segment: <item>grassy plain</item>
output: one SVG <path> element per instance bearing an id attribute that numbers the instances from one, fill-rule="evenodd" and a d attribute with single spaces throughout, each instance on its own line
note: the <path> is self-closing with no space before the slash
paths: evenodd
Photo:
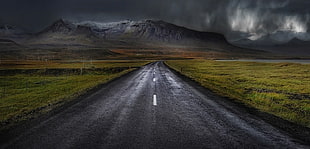
<path id="1" fill-rule="evenodd" d="M 96 86 L 97 86 L 131 71 L 150 62 L 148 61 L 136 61 L 114 60 L 112 61 L 34 61 L 1 61 L 0 68 L 0 125 L 0 129 L 4 129 L 19 122 L 33 118 L 65 103 L 85 93 Z"/>
<path id="2" fill-rule="evenodd" d="M 247 62 L 225 62 L 202 60 L 180 60 L 178 61 L 166 61 L 167 65 L 194 80 L 198 82 L 203 86 L 221 95 L 234 99 L 247 105 L 258 109 L 262 111 L 270 113 L 285 119 L 305 126 L 310 127 L 310 64 L 278 63 L 269 63 Z"/>

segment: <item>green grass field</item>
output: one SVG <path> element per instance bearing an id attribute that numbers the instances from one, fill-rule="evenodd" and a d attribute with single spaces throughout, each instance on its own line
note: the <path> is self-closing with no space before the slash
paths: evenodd
<path id="1" fill-rule="evenodd" d="M 278 63 L 268 63 L 246 62 L 224 62 L 201 60 L 184 60 L 182 61 L 167 61 L 166 64 L 192 79 L 198 82 L 203 86 L 215 92 L 220 95 L 234 99 L 247 105 L 258 109 L 262 111 L 270 113 L 285 119 L 305 126 L 310 127 L 310 64 Z"/>
<path id="2" fill-rule="evenodd" d="M 5 129 L 22 121 L 30 119 L 47 112 L 54 108 L 64 104 L 72 100 L 85 93 L 96 86 L 97 86 L 131 71 L 150 62 L 148 61 L 99 61 L 77 62 L 60 61 L 54 62 L 30 61 L 2 61 L 0 65 L 0 123 L 1 129 Z"/>

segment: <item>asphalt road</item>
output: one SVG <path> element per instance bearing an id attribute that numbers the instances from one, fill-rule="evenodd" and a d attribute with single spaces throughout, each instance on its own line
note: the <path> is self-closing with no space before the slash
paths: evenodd
<path id="1" fill-rule="evenodd" d="M 138 70 L 112 82 L 78 102 L 40 122 L 4 144 L 2 144 L 2 148 L 53 148 L 132 148 L 137 149 L 141 148 L 146 149 L 150 148 L 159 149 L 164 148 L 179 149 L 184 148 L 188 149 L 193 148 L 303 148 L 310 148 L 298 140 L 293 138 L 286 132 L 274 127 L 257 116 L 246 112 L 243 108 L 225 101 L 229 100 L 198 89 L 174 73 L 161 62 L 157 62 L 149 65 L 145 66 Z"/>

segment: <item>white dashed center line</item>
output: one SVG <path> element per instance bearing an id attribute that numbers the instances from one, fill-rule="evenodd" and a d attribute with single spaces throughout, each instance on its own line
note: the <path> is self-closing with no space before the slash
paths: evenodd
<path id="1" fill-rule="evenodd" d="M 153 105 L 156 106 L 157 104 L 157 102 L 156 95 L 153 95 Z"/>
<path id="2" fill-rule="evenodd" d="M 153 78 L 153 82 L 157 81 L 156 80 L 156 78 Z"/>

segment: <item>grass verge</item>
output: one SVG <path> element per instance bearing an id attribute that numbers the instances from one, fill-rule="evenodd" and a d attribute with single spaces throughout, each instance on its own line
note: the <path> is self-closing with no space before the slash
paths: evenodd
<path id="1" fill-rule="evenodd" d="M 129 72 L 150 62 L 148 61 L 112 61 L 78 62 L 48 62 L 22 61 L 18 62 L 14 61 L 10 62 L 3 62 L 0 66 L 0 126 L 0 130 L 3 130 L 22 122 L 48 112 L 53 109 L 62 105 L 84 94 L 91 89 Z"/>
<path id="2" fill-rule="evenodd" d="M 299 124 L 310 128 L 310 65 L 306 64 L 282 63 L 268 63 L 246 62 L 224 62 L 201 60 L 181 60 L 179 61 L 166 61 L 165 63 L 170 67 L 199 83 L 203 86 L 215 92 L 220 95 L 235 99 L 249 106 Z"/>

